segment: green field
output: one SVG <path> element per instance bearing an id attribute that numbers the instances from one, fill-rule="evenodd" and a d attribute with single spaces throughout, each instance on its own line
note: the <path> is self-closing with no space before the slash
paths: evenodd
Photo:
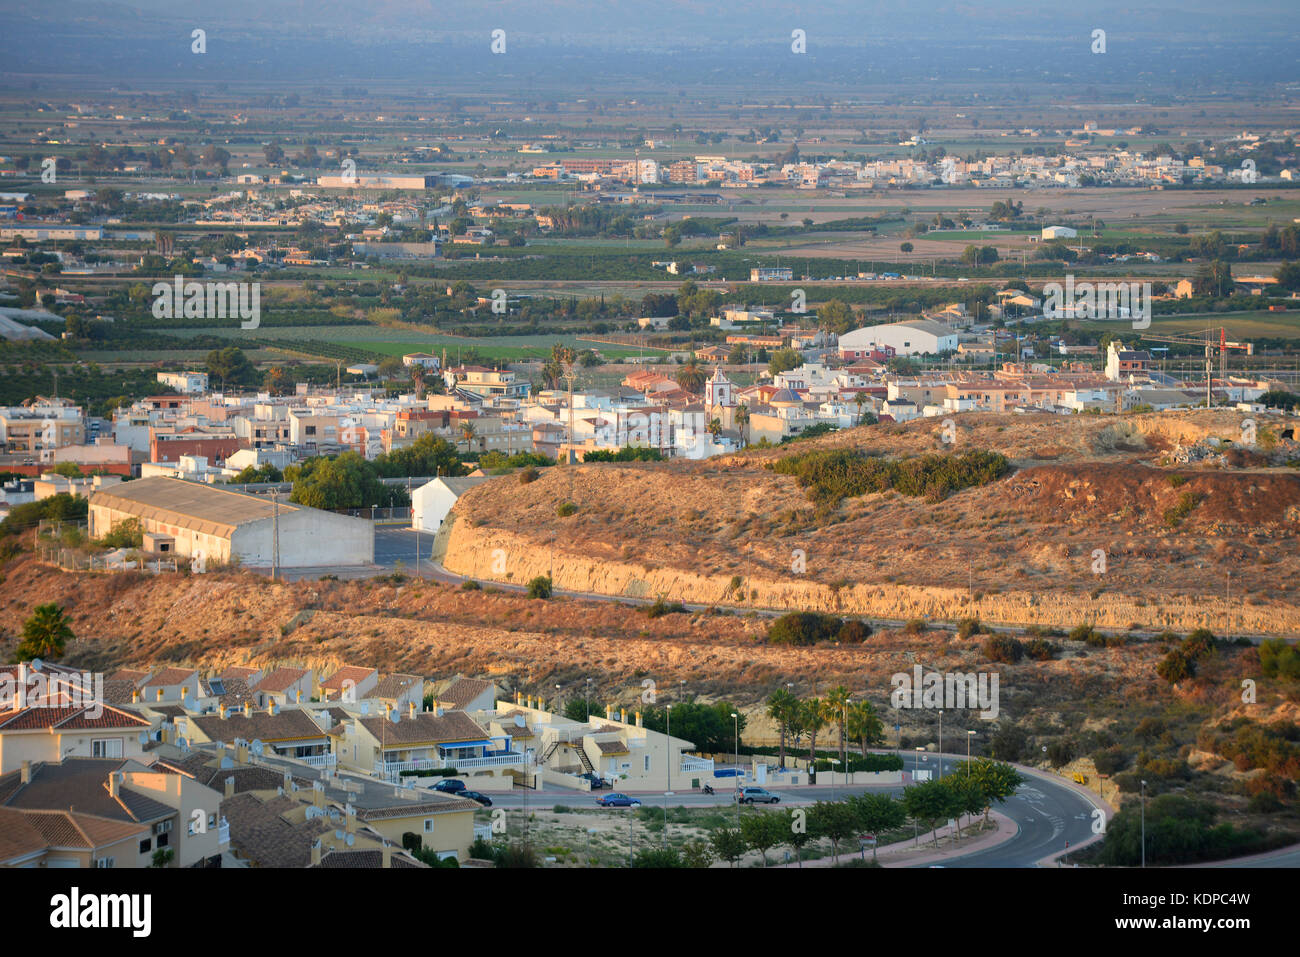
<path id="1" fill-rule="evenodd" d="M 1248 340 L 1254 337 L 1300 339 L 1300 310 L 1278 313 L 1251 311 L 1240 311 L 1179 316 L 1153 316 L 1150 329 L 1145 331 L 1155 334 L 1183 335 L 1200 333 L 1209 328 L 1227 328 L 1228 339 Z M 1093 333 L 1113 332 L 1122 325 L 1125 338 L 1131 333 L 1127 323 L 1103 322 L 1082 322 L 1079 327 Z"/>

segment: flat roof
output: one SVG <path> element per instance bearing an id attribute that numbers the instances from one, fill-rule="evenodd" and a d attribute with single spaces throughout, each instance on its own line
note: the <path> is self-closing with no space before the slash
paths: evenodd
<path id="1" fill-rule="evenodd" d="M 180 526 L 208 534 L 229 536 L 241 525 L 273 518 L 276 508 L 275 503 L 262 497 L 204 483 L 198 483 L 170 477 L 150 477 L 131 481 L 93 492 L 90 498 L 91 506 L 109 507 L 145 518 Z M 281 502 L 278 507 L 282 516 L 301 510 L 300 506 Z"/>

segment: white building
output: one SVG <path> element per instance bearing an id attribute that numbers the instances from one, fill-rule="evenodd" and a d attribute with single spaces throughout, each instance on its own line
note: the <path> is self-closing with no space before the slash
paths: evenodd
<path id="1" fill-rule="evenodd" d="M 438 477 L 414 490 L 411 495 L 412 509 L 412 528 L 432 533 L 437 532 L 447 515 L 464 492 L 488 480 L 487 476 L 473 477 Z"/>
<path id="2" fill-rule="evenodd" d="M 958 349 L 958 338 L 956 332 L 946 325 L 930 320 L 921 319 L 864 327 L 840 336 L 839 349 L 841 355 L 859 353 L 864 355 L 876 350 L 891 350 L 897 355 L 937 354 Z"/>
<path id="3" fill-rule="evenodd" d="M 178 373 L 158 372 L 156 381 L 186 394 L 201 394 L 208 390 L 209 377 L 207 373 L 201 372 L 188 372 Z"/>
<path id="4" fill-rule="evenodd" d="M 1046 240 L 1076 238 L 1078 234 L 1076 230 L 1072 228 L 1063 226 L 1053 226 L 1049 227 L 1044 227 L 1041 231 L 1041 239 Z"/>

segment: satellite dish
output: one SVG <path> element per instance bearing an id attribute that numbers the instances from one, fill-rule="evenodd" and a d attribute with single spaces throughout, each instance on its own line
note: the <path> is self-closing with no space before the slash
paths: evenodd
<path id="1" fill-rule="evenodd" d="M 367 702 L 362 702 L 360 705 L 360 711 L 362 715 L 368 715 L 369 711 L 369 707 Z"/>
<path id="2" fill-rule="evenodd" d="M 285 792 L 284 788 L 285 787 L 281 786 L 277 788 L 277 796 L 283 796 Z"/>
<path id="3" fill-rule="evenodd" d="M 224 749 L 225 745 L 224 741 L 218 740 L 216 743 L 216 747 L 219 752 Z"/>
<path id="4" fill-rule="evenodd" d="M 354 845 L 355 841 L 355 835 L 351 834 L 346 834 L 344 838 L 346 846 L 350 847 Z"/>
<path id="5" fill-rule="evenodd" d="M 222 757 L 219 767 L 221 769 L 232 769 L 234 766 L 233 760 L 228 757 Z"/>
<path id="6" fill-rule="evenodd" d="M 400 719 L 400 712 L 398 709 L 394 709 L 391 713 L 391 721 L 395 724 L 399 723 Z"/>
<path id="7" fill-rule="evenodd" d="M 34 658 L 29 661 L 29 666 L 34 670 L 38 672 L 42 670 L 43 666 L 42 660 L 38 658 Z"/>
<path id="8" fill-rule="evenodd" d="M 149 736 L 147 732 L 142 731 L 138 734 L 137 739 L 139 744 L 143 747 L 149 740 Z"/>
<path id="9" fill-rule="evenodd" d="M 323 815 L 323 811 L 319 808 L 314 806 L 310 806 L 306 809 L 305 816 L 308 820 L 314 819 Z"/>
<path id="10" fill-rule="evenodd" d="M 265 750 L 263 742 L 259 739 L 255 739 L 252 743 L 251 748 L 253 754 L 259 757 L 263 755 Z"/>
<path id="11" fill-rule="evenodd" d="M 335 829 L 335 835 L 337 839 L 342 839 L 344 836 L 344 831 L 341 829 Z"/>

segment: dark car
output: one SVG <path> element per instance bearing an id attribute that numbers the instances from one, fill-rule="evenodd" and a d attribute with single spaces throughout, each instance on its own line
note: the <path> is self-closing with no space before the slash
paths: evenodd
<path id="1" fill-rule="evenodd" d="M 463 781 L 455 779 L 445 779 L 433 785 L 432 789 L 445 793 L 458 794 L 466 790 L 466 786 Z"/>
<path id="2" fill-rule="evenodd" d="M 611 786 L 597 774 L 591 772 L 587 772 L 580 775 L 581 778 L 588 781 L 592 790 L 597 790 Z"/>
<path id="3" fill-rule="evenodd" d="M 748 804 L 757 803 L 767 803 L 772 804 L 779 803 L 780 797 L 760 787 L 745 787 L 741 791 L 738 797 L 740 803 Z"/>
<path id="4" fill-rule="evenodd" d="M 614 792 L 596 799 L 596 805 L 603 807 L 640 807 L 641 801 L 619 792 Z"/>
<path id="5" fill-rule="evenodd" d="M 490 807 L 494 804 L 491 799 L 485 795 L 479 792 L 470 790 L 463 790 L 455 793 L 457 797 L 469 799 L 474 801 L 485 807 Z"/>

